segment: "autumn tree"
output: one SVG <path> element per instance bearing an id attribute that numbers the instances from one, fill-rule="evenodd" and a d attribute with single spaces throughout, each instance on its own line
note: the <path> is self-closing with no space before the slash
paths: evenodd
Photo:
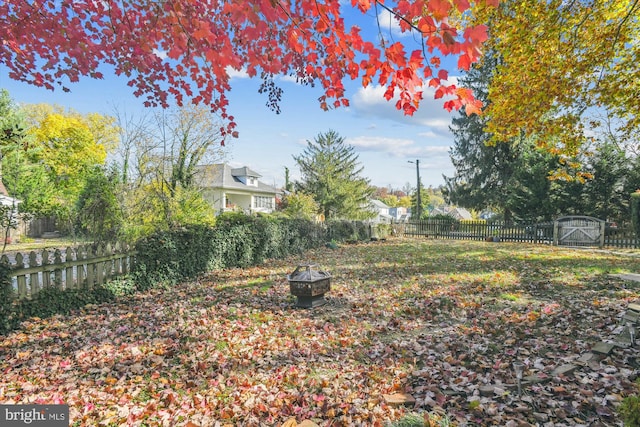
<path id="1" fill-rule="evenodd" d="M 34 138 L 34 158 L 44 166 L 52 180 L 65 196 L 77 195 L 82 187 L 87 174 L 91 172 L 93 167 L 105 163 L 108 150 L 114 148 L 117 141 L 117 132 L 115 128 L 113 118 L 93 113 L 84 115 L 71 111 L 65 111 L 60 108 L 47 105 L 34 105 L 27 108 L 30 124 L 28 131 Z"/>
<path id="2" fill-rule="evenodd" d="M 439 206 L 444 205 L 444 198 L 442 192 L 442 187 L 435 187 L 429 186 L 426 190 L 428 194 L 429 200 L 429 210 Z"/>
<path id="3" fill-rule="evenodd" d="M 301 192 L 293 192 L 284 196 L 280 205 L 279 208 L 286 216 L 293 218 L 298 218 L 310 220 L 314 219 L 318 211 L 318 204 L 314 199 L 312 195 Z"/>
<path id="4" fill-rule="evenodd" d="M 387 194 L 387 195 L 380 198 L 381 201 L 386 205 L 390 207 L 397 207 L 399 202 L 399 198 L 395 195 L 391 194 Z"/>
<path id="5" fill-rule="evenodd" d="M 489 209 L 499 212 L 504 220 L 549 220 L 561 212 L 567 212 L 572 209 L 580 209 L 581 182 L 572 184 L 563 179 L 551 181 L 550 174 L 554 171 L 563 170 L 567 166 L 560 164 L 558 156 L 538 148 L 535 139 L 523 133 L 509 140 L 497 142 L 486 129 L 491 117 L 484 115 L 459 115 L 452 120 L 451 130 L 454 136 L 454 143 L 450 151 L 450 158 L 457 172 L 451 177 L 445 177 L 445 195 L 450 202 L 463 207 L 479 210 Z M 476 97 L 489 108 L 493 104 L 489 92 L 500 58 L 488 51 L 482 63 L 474 65 L 470 71 L 462 80 L 464 85 L 472 89 Z M 583 165 L 571 158 L 575 164 Z"/>
<path id="6" fill-rule="evenodd" d="M 336 132 L 331 130 L 325 133 L 321 133 L 312 141 L 307 141 L 307 146 L 301 155 L 294 157 L 302 176 L 301 181 L 297 182 L 297 190 L 312 195 L 319 205 L 319 212 L 324 215 L 325 219 L 363 219 L 371 216 L 367 209 L 369 201 L 373 194 L 373 189 L 366 178 L 361 176 L 363 170 L 358 161 L 358 157 L 353 148 Z"/>
<path id="7" fill-rule="evenodd" d="M 570 156 L 576 155 L 590 140 L 593 128 L 603 125 L 594 112 L 603 109 L 613 118 L 624 135 L 631 138 L 637 137 L 640 126 L 640 99 L 637 95 L 640 90 L 640 69 L 637 63 L 640 51 L 640 2 L 624 0 L 587 0 L 583 1 L 543 0 L 505 1 L 497 8 L 484 8 L 473 16 L 480 22 L 490 24 L 490 37 L 486 49 L 495 53 L 498 60 L 495 75 L 487 92 L 491 101 L 484 112 L 491 118 L 486 123 L 487 131 L 495 142 L 509 141 L 523 134 L 535 137 L 537 145 L 552 153 Z"/>
<path id="8" fill-rule="evenodd" d="M 213 210 L 202 197 L 195 178 L 200 164 L 213 163 L 224 157 L 225 149 L 220 146 L 221 138 L 220 123 L 217 116 L 203 107 L 190 106 L 176 109 L 159 110 L 145 120 L 129 118 L 128 123 L 132 126 L 121 133 L 127 137 L 128 146 L 123 148 L 120 160 L 124 169 L 127 163 L 133 169 L 126 174 L 131 177 L 125 188 L 129 197 L 124 201 L 127 214 L 126 234 L 131 240 L 157 229 L 164 229 L 185 224 L 200 223 L 213 223 Z"/>
<path id="9" fill-rule="evenodd" d="M 398 206 L 401 207 L 410 208 L 412 203 L 412 199 L 411 196 L 410 196 L 404 195 L 406 196 L 399 197 L 398 200 Z"/>
<path id="10" fill-rule="evenodd" d="M 139 175 L 137 173 L 139 166 L 136 162 L 137 159 L 144 158 L 144 149 L 153 149 L 154 145 L 150 140 L 153 139 L 151 113 L 139 115 L 129 113 L 125 110 L 119 110 L 117 107 L 114 112 L 119 135 L 119 142 L 114 152 L 114 157 L 115 161 L 119 166 L 121 176 L 119 180 L 125 187 L 132 183 Z"/>
<path id="11" fill-rule="evenodd" d="M 480 57 L 480 47 L 487 37 L 485 25 L 469 23 L 470 3 L 466 0 L 399 1 L 393 7 L 376 0 L 352 0 L 350 5 L 337 0 L 300 1 L 256 0 L 237 2 L 203 2 L 183 0 L 122 2 L 84 0 L 36 1 L 8 0 L 0 4 L 0 63 L 8 68 L 10 78 L 51 89 L 70 90 L 70 84 L 86 77 L 101 79 L 104 69 L 126 77 L 136 96 L 144 97 L 147 106 L 183 105 L 187 99 L 196 104 L 204 104 L 220 114 L 225 123 L 224 133 L 234 132 L 234 120 L 227 110 L 230 85 L 230 69 L 241 70 L 262 80 L 260 91 L 267 94 L 267 104 L 277 110 L 282 91 L 276 84 L 276 75 L 294 76 L 300 83 L 321 86 L 324 92 L 319 101 L 323 109 L 349 105 L 344 81 L 357 79 L 365 87 L 374 82 L 386 86 L 385 99 L 396 101 L 396 107 L 411 115 L 419 106 L 425 86 L 435 87 L 436 97 L 451 96 L 446 105 L 448 109 L 466 107 L 470 112 L 478 109 L 469 92 L 448 83 L 448 72 L 440 66 L 442 56 L 454 56 L 460 69 L 466 69 Z M 389 10 L 402 31 L 414 34 L 406 46 L 386 33 L 373 34 L 362 26 L 377 28 L 369 16 L 384 11 Z M 477 0 L 480 11 L 497 5 L 499 0 Z M 359 16 L 366 22 L 349 24 Z M 462 16 L 466 19 L 448 19 Z"/>
<path id="12" fill-rule="evenodd" d="M 3 158 L 3 177 L 8 189 L 18 198 L 22 200 L 20 210 L 38 216 L 56 216 L 70 228 L 77 198 L 93 168 L 104 164 L 108 150 L 114 146 L 117 134 L 112 117 L 95 114 L 83 114 L 57 107 L 41 104 L 20 107 L 24 117 L 24 136 L 17 145 L 7 146 Z"/>

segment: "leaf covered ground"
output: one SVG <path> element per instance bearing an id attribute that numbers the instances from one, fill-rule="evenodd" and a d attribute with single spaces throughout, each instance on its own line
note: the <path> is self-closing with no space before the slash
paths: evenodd
<path id="1" fill-rule="evenodd" d="M 118 425 L 280 426 L 289 420 L 312 420 L 321 426 L 383 426 L 411 411 L 446 414 L 452 425 L 518 426 L 535 425 L 621 425 L 616 409 L 622 399 L 634 391 L 633 382 L 640 372 L 639 351 L 617 346 L 610 355 L 590 360 L 585 357 L 597 342 L 613 340 L 623 329 L 620 322 L 628 304 L 640 301 L 640 285 L 608 277 L 608 273 L 639 273 L 638 257 L 602 252 L 517 244 L 415 239 L 398 239 L 322 250 L 252 268 L 220 271 L 167 290 L 152 290 L 115 303 L 87 307 L 72 315 L 27 321 L 21 329 L 0 338 L 0 403 L 69 403 L 72 426 Z M 310 310 L 296 308 L 286 277 L 298 263 L 315 263 L 332 274 L 332 289 L 324 306 Z M 525 376 L 535 377 L 518 397 L 512 365 L 515 360 L 525 363 Z M 386 403 L 383 394 L 409 393 L 417 400 L 414 407 L 397 407 Z M 559 375 L 555 369 L 570 363 L 578 368 L 573 372 Z"/>

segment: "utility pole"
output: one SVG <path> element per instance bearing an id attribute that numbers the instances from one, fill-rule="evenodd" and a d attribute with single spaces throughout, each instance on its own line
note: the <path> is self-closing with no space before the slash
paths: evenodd
<path id="1" fill-rule="evenodd" d="M 421 185 L 420 180 L 419 163 L 419 159 L 415 159 L 417 160 L 415 162 L 411 161 L 407 161 L 410 163 L 415 163 L 416 165 L 417 181 L 417 201 L 416 214 L 416 218 L 418 221 L 421 217 Z"/>

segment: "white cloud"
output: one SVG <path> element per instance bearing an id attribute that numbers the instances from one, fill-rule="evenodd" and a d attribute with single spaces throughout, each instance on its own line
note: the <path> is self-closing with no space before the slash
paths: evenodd
<path id="1" fill-rule="evenodd" d="M 238 70 L 230 66 L 226 66 L 225 70 L 230 79 L 237 78 L 241 78 L 241 79 L 245 78 L 249 78 L 249 76 L 245 68 Z"/>
<path id="2" fill-rule="evenodd" d="M 449 145 L 424 145 L 425 140 L 417 142 L 411 139 L 382 137 L 374 136 L 358 136 L 360 137 L 347 138 L 346 142 L 351 145 L 359 152 L 381 152 L 397 158 L 416 157 L 425 157 L 429 158 L 440 157 L 448 157 Z"/>
<path id="3" fill-rule="evenodd" d="M 414 144 L 413 140 L 380 137 L 359 136 L 361 137 L 349 138 L 345 142 L 355 147 L 360 151 L 380 151 L 393 153 L 393 149 L 406 148 Z"/>
<path id="4" fill-rule="evenodd" d="M 296 76 L 291 75 L 288 75 L 284 76 L 279 76 L 278 78 L 280 81 L 298 84 L 298 82 Z"/>
<path id="5" fill-rule="evenodd" d="M 381 28 L 389 31 L 395 36 L 405 36 L 411 34 L 408 32 L 403 33 L 400 27 L 398 19 L 391 13 L 388 10 L 384 9 L 378 14 L 377 19 L 378 23 Z"/>
<path id="6" fill-rule="evenodd" d="M 435 132 L 434 132 L 430 130 L 429 131 L 423 132 L 418 133 L 419 136 L 427 138 L 436 138 L 438 137 Z"/>
<path id="7" fill-rule="evenodd" d="M 153 49 L 153 53 L 158 57 L 163 60 L 167 58 L 167 52 L 162 50 L 157 49 Z"/>
<path id="8" fill-rule="evenodd" d="M 356 113 L 367 118 L 374 118 L 394 121 L 404 124 L 410 124 L 416 126 L 429 127 L 423 132 L 431 132 L 440 138 L 450 139 L 451 135 L 449 131 L 449 127 L 456 112 L 449 112 L 442 107 L 445 100 L 441 99 L 437 100 L 433 98 L 434 93 L 434 89 L 430 87 L 423 90 L 423 99 L 418 110 L 411 116 L 407 116 L 401 111 L 397 110 L 395 106 L 397 99 L 393 99 L 388 102 L 384 97 L 386 87 L 379 85 L 371 85 L 365 88 L 360 88 L 353 97 L 351 106 Z M 457 80 L 449 79 L 452 83 Z"/>

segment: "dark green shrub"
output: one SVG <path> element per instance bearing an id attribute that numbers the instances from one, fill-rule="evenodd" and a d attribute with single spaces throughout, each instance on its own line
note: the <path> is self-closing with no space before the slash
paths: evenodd
<path id="1" fill-rule="evenodd" d="M 13 299 L 3 300 L 0 312 L 0 333 L 5 333 L 18 327 L 21 322 L 33 317 L 45 318 L 57 314 L 67 314 L 88 304 L 97 304 L 115 300 L 117 295 L 106 285 L 88 289 L 76 289 L 62 290 L 52 287 L 43 289 L 34 297 L 30 299 L 14 300 Z"/>
<path id="2" fill-rule="evenodd" d="M 380 223 L 382 224 L 376 224 L 373 228 L 373 233 L 377 238 L 382 239 L 386 239 L 392 232 L 392 225 L 390 224 L 386 224 Z"/>
<path id="3" fill-rule="evenodd" d="M 16 324 L 13 312 L 13 289 L 10 278 L 10 267 L 6 264 L 0 262 L 0 333 L 14 328 Z"/>
<path id="4" fill-rule="evenodd" d="M 259 264 L 270 258 L 281 258 L 288 255 L 287 250 L 284 244 L 285 231 L 284 222 L 273 216 L 259 216 L 255 222 L 255 236 L 256 238 L 254 251 L 254 263 Z"/>
<path id="5" fill-rule="evenodd" d="M 637 237 L 640 238 L 640 190 L 639 190 L 631 194 L 630 204 L 631 206 L 631 221 Z"/>
<path id="6" fill-rule="evenodd" d="M 146 289 L 160 282 L 174 284 L 185 278 L 194 277 L 212 267 L 212 257 L 217 247 L 210 242 L 216 237 L 215 229 L 206 226 L 194 225 L 174 230 L 161 231 L 140 240 L 136 243 L 136 266 L 133 274 L 139 289 Z"/>
<path id="7" fill-rule="evenodd" d="M 105 287 L 97 287 L 93 289 L 76 289 L 62 290 L 53 287 L 43 289 L 33 298 L 18 301 L 15 306 L 15 311 L 20 321 L 26 320 L 31 317 L 47 317 L 57 314 L 67 314 L 74 310 L 82 307 L 88 304 L 98 304 L 104 302 L 115 300 L 115 295 Z"/>
<path id="8" fill-rule="evenodd" d="M 620 416 L 622 418 L 625 427 L 640 427 L 640 395 L 632 395 L 623 399 L 621 404 L 618 409 Z M 640 380 L 637 380 L 637 385 L 640 392 Z"/>
<path id="9" fill-rule="evenodd" d="M 259 264 L 270 258 L 281 258 L 294 254 L 301 253 L 309 249 L 323 246 L 328 240 L 345 241 L 369 240 L 369 226 L 363 223 L 356 223 L 348 221 L 336 221 L 327 226 L 302 219 L 292 219 L 269 216 L 248 216 L 237 213 L 221 214 L 213 228 L 205 226 L 191 226 L 175 230 L 158 232 L 139 241 L 136 245 L 136 264 L 133 276 L 138 289 L 146 289 L 159 283 L 173 284 L 185 279 L 195 277 L 207 271 L 224 268 L 243 267 Z"/>
<path id="10" fill-rule="evenodd" d="M 327 222 L 327 226 L 329 229 L 329 237 L 333 240 L 339 242 L 355 242 L 369 239 L 369 226 L 361 222 L 338 220 Z"/>
<path id="11" fill-rule="evenodd" d="M 120 233 L 123 223 L 123 214 L 116 195 L 118 185 L 116 172 L 105 170 L 97 166 L 89 175 L 76 203 L 77 216 L 76 223 L 76 230 L 81 234 L 90 237 L 97 242 L 114 242 L 120 237 Z"/>
<path id="12" fill-rule="evenodd" d="M 134 278 L 130 275 L 126 275 L 126 276 L 115 278 L 104 284 L 104 288 L 116 297 L 120 297 L 132 295 L 137 291 L 137 287 Z"/>

